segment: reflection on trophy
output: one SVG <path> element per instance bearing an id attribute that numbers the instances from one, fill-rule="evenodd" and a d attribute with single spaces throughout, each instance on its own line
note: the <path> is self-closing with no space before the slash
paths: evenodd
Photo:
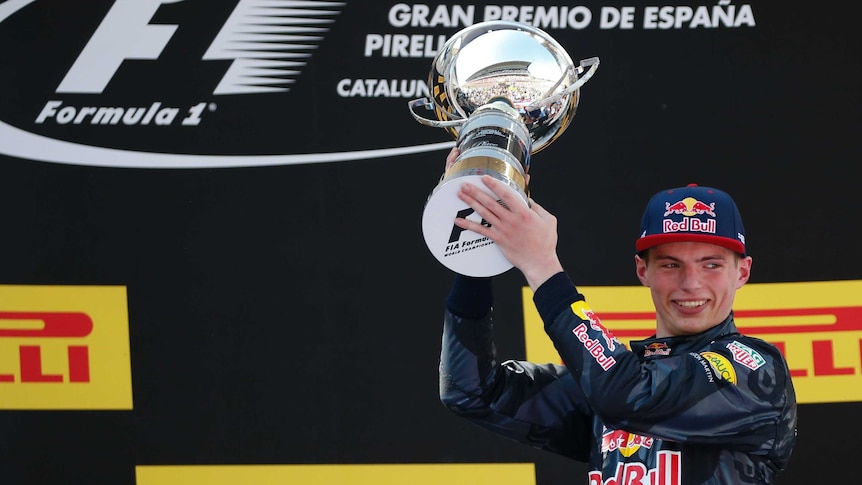
<path id="1" fill-rule="evenodd" d="M 576 68 L 565 50 L 545 32 L 529 25 L 506 21 L 489 21 L 476 24 L 459 31 L 448 40 L 434 59 L 428 82 L 431 99 L 423 98 L 410 101 L 409 105 L 412 116 L 423 125 L 446 129 L 455 139 L 460 155 L 446 171 L 426 202 L 422 222 L 425 241 L 432 254 L 445 266 L 458 273 L 470 276 L 493 276 L 504 272 L 512 267 L 493 242 L 472 231 L 464 231 L 453 223 L 457 216 L 484 223 L 478 215 L 456 196 L 462 184 L 468 182 L 491 193 L 481 182 L 480 177 L 487 174 L 503 182 L 529 205 L 527 181 L 531 155 L 546 147 L 566 129 L 575 113 L 579 99 L 579 88 L 591 78 L 600 63 L 597 57 L 582 60 Z M 416 113 L 423 108 L 434 113 L 434 120 Z"/>

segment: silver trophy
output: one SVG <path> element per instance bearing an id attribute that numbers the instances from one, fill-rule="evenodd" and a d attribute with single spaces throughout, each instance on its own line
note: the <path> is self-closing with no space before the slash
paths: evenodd
<path id="1" fill-rule="evenodd" d="M 454 224 L 455 217 L 464 217 L 487 225 L 469 206 L 458 199 L 457 194 L 462 184 L 469 182 L 491 193 L 480 181 L 482 175 L 489 175 L 501 181 L 519 195 L 524 204 L 529 204 L 527 181 L 531 155 L 540 151 L 564 132 L 574 115 L 579 101 L 579 88 L 591 78 L 600 63 L 597 57 L 582 60 L 577 68 L 563 47 L 545 32 L 532 26 L 508 21 L 489 21 L 475 24 L 456 33 L 445 43 L 433 61 L 428 83 L 430 97 L 409 101 L 410 113 L 423 125 L 446 129 L 456 140 L 460 153 L 457 159 L 445 172 L 426 202 L 422 223 L 425 241 L 432 254 L 445 266 L 458 273 L 470 276 L 491 276 L 503 273 L 512 267 L 492 241 L 474 232 L 463 230 Z M 424 110 L 433 112 L 434 119 L 419 115 Z"/>

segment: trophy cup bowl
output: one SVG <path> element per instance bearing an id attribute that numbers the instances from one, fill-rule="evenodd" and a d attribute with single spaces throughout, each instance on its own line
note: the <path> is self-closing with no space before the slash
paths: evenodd
<path id="1" fill-rule="evenodd" d="M 426 244 L 437 260 L 453 271 L 470 276 L 493 276 L 504 272 L 512 267 L 492 241 L 474 232 L 462 230 L 454 224 L 455 217 L 465 217 L 486 224 L 457 194 L 464 183 L 471 183 L 491 194 L 480 180 L 483 175 L 490 175 L 517 193 L 524 204 L 530 204 L 527 184 L 531 155 L 540 151 L 561 135 L 569 125 L 577 109 L 580 87 L 592 77 L 600 61 L 595 57 L 583 60 L 576 67 L 566 50 L 548 34 L 534 26 L 508 21 L 486 21 L 467 27 L 450 37 L 434 58 L 428 80 L 429 97 L 409 101 L 410 112 L 420 124 L 444 129 L 456 139 L 459 156 L 446 170 L 426 202 L 422 224 Z M 419 116 L 422 109 L 433 113 L 434 118 Z"/>

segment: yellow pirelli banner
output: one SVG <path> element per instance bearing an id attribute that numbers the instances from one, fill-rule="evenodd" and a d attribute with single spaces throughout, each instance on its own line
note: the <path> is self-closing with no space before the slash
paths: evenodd
<path id="1" fill-rule="evenodd" d="M 132 410 L 132 385 L 126 288 L 121 286 L 46 286 L 0 285 L 0 409 L 45 410 Z"/>
<path id="2" fill-rule="evenodd" d="M 227 465 L 205 466 L 136 466 L 136 485 L 282 485 L 286 484 L 323 485 L 343 484 L 362 485 L 535 485 L 535 469 L 532 463 L 485 463 L 481 464 L 380 464 L 358 465 Z"/>
<path id="3" fill-rule="evenodd" d="M 737 292 L 734 308 L 737 326 L 742 333 L 763 339 L 777 346 L 787 358 L 799 403 L 820 403 L 862 401 L 862 280 L 816 282 L 747 284 Z M 623 343 L 648 337 L 655 333 L 655 313 L 648 288 L 640 286 L 610 287 L 581 286 L 578 290 L 585 295 L 589 305 L 607 328 Z M 541 319 L 533 303 L 531 290 L 525 287 L 523 291 L 526 359 L 535 362 L 561 362 L 560 358 L 544 331 Z"/>

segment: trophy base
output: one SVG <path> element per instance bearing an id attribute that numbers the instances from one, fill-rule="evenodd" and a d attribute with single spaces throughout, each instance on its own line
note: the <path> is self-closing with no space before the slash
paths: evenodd
<path id="1" fill-rule="evenodd" d="M 423 214 L 422 226 L 426 244 L 430 251 L 439 262 L 451 270 L 462 275 L 477 277 L 489 277 L 504 273 L 513 267 L 492 240 L 472 231 L 462 229 L 453 223 L 457 216 L 482 223 L 480 216 L 468 205 L 459 199 L 457 195 L 463 183 L 470 183 L 489 194 L 495 196 L 481 181 L 482 174 L 460 176 L 444 182 L 437 186 L 427 201 Z M 508 183 L 507 188 L 518 194 L 518 198 L 527 206 L 527 200 L 524 194 Z"/>

